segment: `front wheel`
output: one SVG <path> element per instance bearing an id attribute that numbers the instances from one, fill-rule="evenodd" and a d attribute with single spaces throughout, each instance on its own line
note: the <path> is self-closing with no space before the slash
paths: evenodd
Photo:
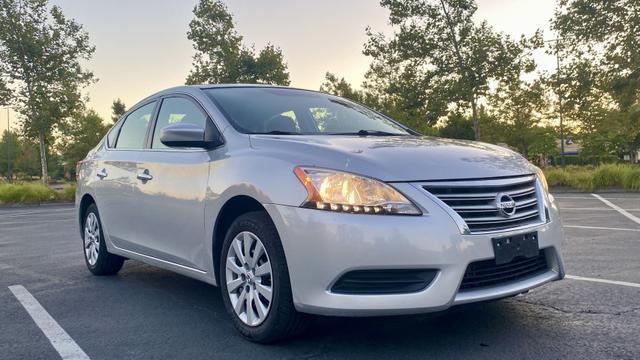
<path id="1" fill-rule="evenodd" d="M 91 204 L 87 209 L 84 215 L 83 228 L 83 245 L 85 262 L 89 270 L 95 275 L 112 275 L 117 274 L 122 267 L 125 259 L 119 256 L 109 253 L 106 246 L 99 214 L 95 204 Z"/>
<path id="2" fill-rule="evenodd" d="M 231 315 L 235 326 L 243 336 L 252 341 L 266 343 L 292 337 L 303 329 L 305 322 L 304 315 L 296 311 L 293 303 L 289 277 L 284 252 L 276 229 L 268 215 L 263 212 L 253 212 L 241 216 L 234 221 L 226 235 L 221 253 L 219 276 L 223 299 L 226 310 Z"/>

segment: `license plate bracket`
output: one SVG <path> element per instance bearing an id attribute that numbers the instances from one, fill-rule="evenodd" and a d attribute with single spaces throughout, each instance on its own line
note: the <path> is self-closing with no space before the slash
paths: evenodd
<path id="1" fill-rule="evenodd" d="M 539 254 L 538 233 L 536 232 L 514 235 L 505 237 L 493 238 L 492 243 L 494 251 L 496 265 L 506 264 L 510 262 L 515 258 L 521 256 L 528 258 L 534 257 Z"/>

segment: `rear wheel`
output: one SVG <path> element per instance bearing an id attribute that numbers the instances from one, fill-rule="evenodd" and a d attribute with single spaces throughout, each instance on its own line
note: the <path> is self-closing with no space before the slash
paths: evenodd
<path id="1" fill-rule="evenodd" d="M 85 262 L 89 270 L 95 275 L 115 275 L 122 267 L 125 259 L 121 257 L 108 252 L 105 244 L 102 227 L 98 211 L 95 204 L 91 204 L 87 209 L 84 215 L 83 228 L 83 245 Z"/>
<path id="2" fill-rule="evenodd" d="M 231 315 L 235 326 L 243 336 L 252 341 L 263 343 L 271 342 L 294 336 L 302 330 L 305 323 L 305 316 L 294 309 L 289 277 L 283 249 L 276 229 L 268 215 L 263 212 L 252 212 L 241 216 L 235 220 L 228 231 L 222 248 L 219 273 L 221 291 L 226 310 Z"/>

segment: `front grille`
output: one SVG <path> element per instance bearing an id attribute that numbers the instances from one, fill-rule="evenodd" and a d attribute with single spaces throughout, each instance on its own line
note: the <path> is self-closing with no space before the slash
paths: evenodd
<path id="1" fill-rule="evenodd" d="M 545 272 L 548 268 L 546 257 L 544 251 L 540 251 L 536 257 L 529 258 L 521 257 L 516 258 L 509 263 L 497 266 L 494 259 L 479 261 L 471 263 L 467 268 L 461 284 L 460 290 L 471 290 L 521 280 Z"/>
<path id="2" fill-rule="evenodd" d="M 466 223 L 472 233 L 503 230 L 517 227 L 540 221 L 535 175 L 515 178 L 449 181 L 444 182 L 436 181 L 422 184 L 424 189 L 440 199 L 458 213 Z M 516 211 L 510 216 L 501 214 L 497 206 L 496 198 L 498 194 L 507 194 L 515 201 Z"/>
<path id="3" fill-rule="evenodd" d="M 433 269 L 382 269 L 378 270 L 357 270 L 351 271 L 345 274 L 332 286 L 331 291 L 335 293 L 363 295 L 366 294 L 396 294 L 416 292 L 423 290 L 431 283 L 437 274 L 437 270 Z"/>

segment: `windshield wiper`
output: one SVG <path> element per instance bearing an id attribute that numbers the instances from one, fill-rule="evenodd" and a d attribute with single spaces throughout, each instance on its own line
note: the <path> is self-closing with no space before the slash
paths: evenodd
<path id="1" fill-rule="evenodd" d="M 293 132 L 276 130 L 272 130 L 272 131 L 261 133 L 254 133 L 257 134 L 265 134 L 282 135 L 301 135 L 301 133 L 297 132 Z"/>
<path id="2" fill-rule="evenodd" d="M 331 133 L 329 134 L 332 135 L 349 135 L 370 136 L 406 136 L 409 134 L 395 133 L 390 132 L 375 130 L 365 130 L 363 129 L 356 132 Z"/>

